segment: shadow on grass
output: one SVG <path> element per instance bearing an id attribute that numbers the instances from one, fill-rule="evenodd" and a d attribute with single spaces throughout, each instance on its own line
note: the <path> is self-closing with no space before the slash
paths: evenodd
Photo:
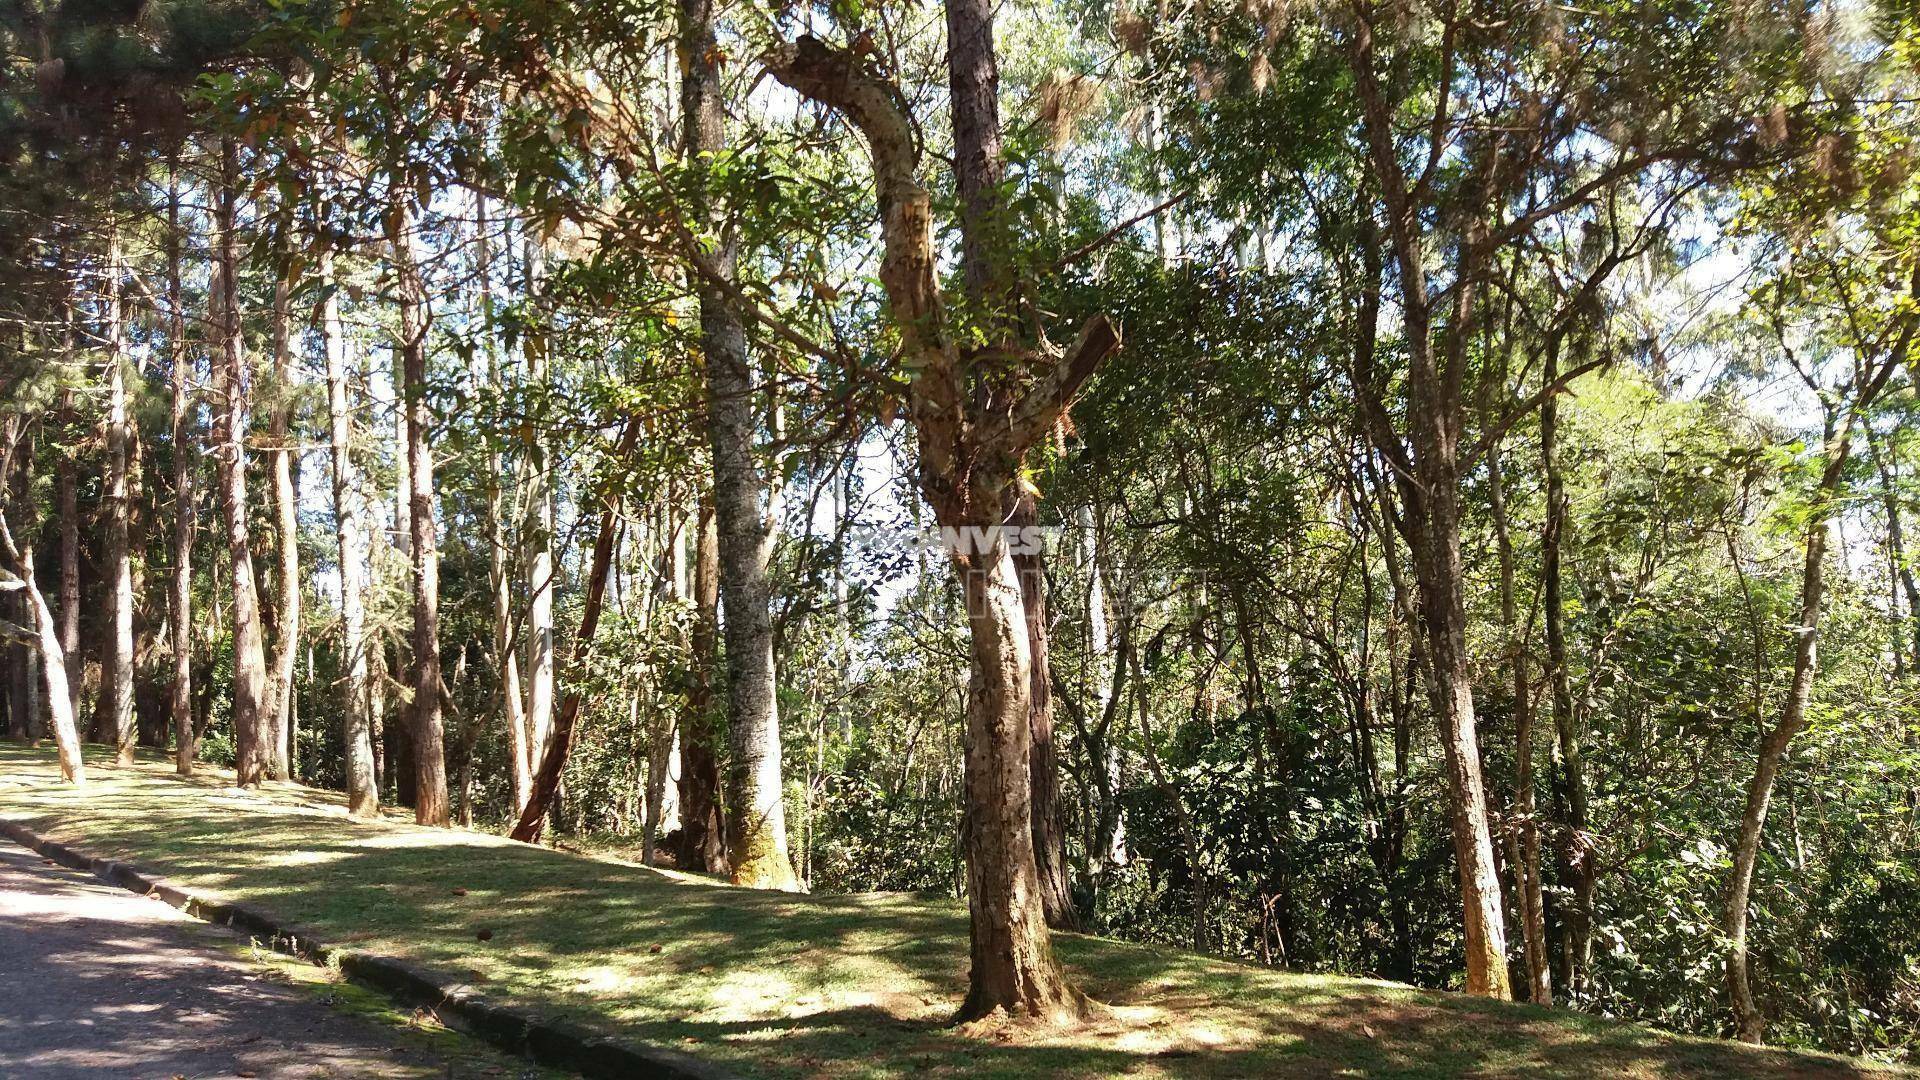
<path id="1" fill-rule="evenodd" d="M 489 996 L 635 1039 L 681 1048 L 754 1075 L 856 1077 L 1312 1077 L 1597 1076 L 1790 1078 L 1868 1076 L 1859 1063 L 1678 1038 L 1556 1010 L 1507 1005 L 1360 980 L 1298 975 L 1089 937 L 1061 935 L 1058 948 L 1088 991 L 1112 1006 L 1112 1015 L 1069 1032 L 959 1031 L 941 1023 L 965 989 L 966 917 L 958 905 L 898 895 L 800 896 L 750 891 L 476 834 L 347 820 L 328 794 L 290 787 L 242 794 L 211 778 L 184 782 L 157 769 L 102 770 L 84 795 L 34 779 L 51 777 L 49 753 L 0 743 L 0 810 L 107 857 L 129 860 L 194 887 L 258 905 L 339 943 L 416 960 L 474 984 Z"/>

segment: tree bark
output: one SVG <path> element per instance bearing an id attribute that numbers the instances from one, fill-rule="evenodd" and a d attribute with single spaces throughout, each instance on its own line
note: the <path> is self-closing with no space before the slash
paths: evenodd
<path id="1" fill-rule="evenodd" d="M 782 774 L 781 740 L 767 567 L 773 533 L 760 505 L 767 486 L 754 459 L 756 395 L 743 325 L 726 288 L 736 277 L 737 243 L 732 226 L 721 219 L 703 190 L 698 210 L 720 237 L 714 250 L 693 255 L 704 264 L 698 268 L 701 335 L 707 378 L 707 415 L 719 549 L 719 587 L 724 603 L 729 741 L 726 824 L 732 881 L 752 887 L 793 891 L 801 887 L 789 857 Z M 684 153 L 697 170 L 728 149 L 712 0 L 682 0 Z"/>
<path id="2" fill-rule="evenodd" d="M 1725 930 L 1729 942 L 1728 981 L 1737 1038 L 1758 1045 L 1764 1038 L 1765 1019 L 1751 992 L 1747 940 L 1751 886 L 1771 800 L 1774 783 L 1792 739 L 1804 728 L 1817 662 L 1817 641 L 1824 590 L 1823 570 L 1830 522 L 1824 509 L 1807 525 L 1800 614 L 1792 678 L 1780 722 L 1762 739 L 1754 774 L 1749 783 L 1734 855 L 1725 915 Z M 1834 482 L 1822 482 L 1818 496 L 1824 504 L 1837 486 L 1839 469 L 1828 468 Z"/>
<path id="3" fill-rule="evenodd" d="M 82 669 L 83 659 L 80 654 L 80 522 L 77 494 L 77 469 L 71 448 L 66 448 L 58 454 L 56 461 L 60 571 L 58 634 L 62 649 L 63 673 L 69 678 L 68 713 L 77 718 L 79 711 L 79 681 L 76 674 Z"/>
<path id="4" fill-rule="evenodd" d="M 410 187 L 398 184 L 391 193 L 397 203 L 388 210 L 388 227 L 399 298 L 401 354 L 409 488 L 408 525 L 412 606 L 410 690 L 411 748 L 414 770 L 414 807 L 417 824 L 446 827 L 450 821 L 441 703 L 442 680 L 438 631 L 438 557 L 434 502 L 434 469 L 431 451 L 432 413 L 428 397 L 426 336 L 429 328 L 426 293 L 412 252 L 413 216 L 406 202 Z"/>
<path id="5" fill-rule="evenodd" d="M 221 183 L 216 199 L 216 290 L 221 359 L 215 389 L 222 427 L 222 443 L 216 460 L 228 550 L 233 627 L 233 718 L 236 752 L 236 782 L 242 786 L 256 786 L 266 777 L 271 749 L 266 732 L 266 673 L 258 595 L 249 543 L 249 510 L 246 477 L 247 390 L 238 283 L 237 188 L 239 183 L 236 147 L 231 140 L 223 140 L 221 152 Z"/>
<path id="6" fill-rule="evenodd" d="M 1887 538 L 1890 566 L 1907 605 L 1907 618 L 1909 625 L 1907 646 L 1916 669 L 1920 671 L 1920 589 L 1907 556 L 1900 499 L 1894 484 L 1894 467 L 1870 424 L 1862 429 L 1880 481 L 1880 493 L 1887 524 Z"/>
<path id="7" fill-rule="evenodd" d="M 696 529 L 693 586 L 694 619 L 691 630 L 692 678 L 687 701 L 687 714 L 681 725 L 681 772 L 679 782 L 682 830 L 681 868 L 723 875 L 730 874 L 720 796 L 721 785 L 719 751 L 724 735 L 723 719 L 713 708 L 712 682 L 718 662 L 718 544 L 711 498 L 701 499 Z"/>
<path id="8" fill-rule="evenodd" d="M 484 509 L 489 551 L 489 583 L 492 599 L 494 653 L 498 670 L 497 695 L 508 736 L 514 815 L 524 808 L 531 793 L 532 766 L 536 753 L 531 743 L 522 695 L 518 644 L 513 626 L 513 551 L 503 513 L 501 481 L 505 473 L 504 456 L 495 450 L 489 454 Z M 499 358 L 492 343 L 495 299 L 493 290 L 491 244 L 487 198 L 476 195 L 476 242 L 483 322 L 490 328 L 480 361 L 483 370 L 475 371 L 476 380 L 497 393 L 501 386 Z"/>
<path id="9" fill-rule="evenodd" d="M 955 143 L 954 174 L 960 205 L 962 262 L 966 296 L 983 339 L 1004 350 L 1015 342 L 1017 333 L 1008 309 L 1014 293 L 1000 188 L 1004 172 L 998 100 L 999 86 L 992 0 L 946 0 L 950 110 Z M 1039 896 L 1049 926 L 1071 928 L 1076 922 L 1065 875 L 1065 853 L 1053 735 L 1053 714 L 1047 656 L 1049 633 L 1043 557 L 1037 550 L 1014 555 L 1028 638 L 1030 691 L 1028 697 L 1029 815 Z M 1008 523 L 1022 528 L 1038 525 L 1038 512 L 1031 495 L 1015 496 Z"/>
<path id="10" fill-rule="evenodd" d="M 543 438 L 538 432 L 526 445 L 528 457 L 528 515 L 526 540 L 529 601 L 527 615 L 528 657 L 525 716 L 529 763 L 543 758 L 552 737 L 555 685 L 554 594 L 555 568 L 552 551 L 555 526 L 553 496 Z M 547 378 L 548 360 L 544 337 L 538 332 L 525 336 L 525 360 L 529 382 L 541 386 Z M 529 295 L 538 287 L 543 262 L 538 240 L 528 237 L 525 250 L 526 282 Z"/>
<path id="11" fill-rule="evenodd" d="M 966 603 L 971 658 L 965 747 L 967 876 L 971 924 L 971 969 L 969 993 L 959 1012 L 962 1018 L 981 1018 L 998 1011 L 1058 1021 L 1075 1017 L 1084 1009 L 1084 1000 L 1066 980 L 1052 952 L 1034 846 L 1031 813 L 1031 700 L 1033 659 L 1019 572 L 1001 532 L 977 556 L 955 552 L 954 563 Z"/>
<path id="12" fill-rule="evenodd" d="M 41 675 L 62 778 L 77 787 L 86 786 L 86 777 L 72 695 L 68 684 L 65 650 L 57 632 L 55 619 L 38 584 L 32 540 L 17 545 L 5 513 L 0 511 L 0 555 L 21 583 L 20 590 L 26 597 L 41 658 Z M 17 417 L 4 420 L 4 456 L 0 456 L 0 492 L 10 492 L 16 467 L 24 474 L 30 463 L 30 448 L 18 463 L 14 459 L 23 446 Z M 31 501 L 19 499 L 30 510 Z"/>
<path id="13" fill-rule="evenodd" d="M 353 425 L 348 386 L 348 343 L 333 279 L 331 254 L 326 254 L 320 268 L 321 280 L 328 289 L 321 303 L 320 322 L 327 368 L 330 446 L 341 603 L 342 707 L 344 766 L 350 816 L 371 818 L 378 813 L 379 793 L 373 750 L 368 648 L 366 637 L 364 597 L 369 553 L 363 514 L 363 481 L 351 455 Z"/>
<path id="14" fill-rule="evenodd" d="M 1515 749 L 1514 823 L 1510 833 L 1510 861 L 1519 902 L 1527 975 L 1527 999 L 1533 1003 L 1552 1004 L 1551 965 L 1546 945 L 1544 894 L 1542 884 L 1533 761 L 1533 692 L 1527 661 L 1527 641 L 1518 616 L 1515 594 L 1515 565 L 1498 446 L 1489 451 L 1489 490 L 1500 562 L 1500 603 L 1503 625 L 1508 637 Z"/>
<path id="15" fill-rule="evenodd" d="M 272 317 L 273 369 L 276 383 L 274 407 L 269 418 L 270 463 L 276 528 L 275 567 L 277 577 L 275 635 L 271 650 L 267 732 L 274 751 L 269 757 L 269 776 L 280 781 L 292 776 L 291 746 L 295 668 L 298 653 L 301 612 L 295 457 L 291 444 L 292 395 L 295 375 L 288 336 L 291 283 L 283 275 L 275 281 Z"/>
<path id="16" fill-rule="evenodd" d="M 168 264 L 167 293 L 170 372 L 170 426 L 173 456 L 172 483 L 175 504 L 172 531 L 172 563 L 168 583 L 170 645 L 169 713 L 175 741 L 175 764 L 178 775 L 187 776 L 193 773 L 196 745 L 192 705 L 192 547 L 196 514 L 194 486 L 195 440 L 192 428 L 192 403 L 182 292 L 180 197 L 177 175 L 170 175 L 166 245 Z"/>
<path id="17" fill-rule="evenodd" d="M 1093 318 L 1059 360 L 1030 351 L 1020 357 L 1037 372 L 1031 383 L 970 388 L 967 360 L 947 337 L 936 276 L 930 195 L 918 179 L 918 144 L 896 88 L 872 72 L 859 56 L 805 36 L 767 56 L 770 72 L 787 86 L 846 115 L 864 134 L 871 149 L 884 243 L 880 273 L 905 365 L 915 372 L 907 400 L 920 450 L 920 485 L 938 524 L 952 536 L 951 560 L 968 608 L 971 663 L 965 793 L 972 970 L 962 1020 L 1002 1011 L 1021 1018 L 1061 1020 L 1082 1014 L 1086 1000 L 1069 983 L 1053 954 L 1042 908 L 1031 826 L 1030 703 L 1032 664 L 1023 593 L 1004 527 L 1010 487 L 1022 456 L 1054 426 L 1091 373 L 1119 344 L 1118 334 L 1104 317 Z"/>
<path id="18" fill-rule="evenodd" d="M 1031 822 L 1040 895 L 1048 926 L 1058 929 L 1078 929 L 1078 915 L 1073 906 L 1066 870 L 1065 825 L 1061 806 L 1054 736 L 1054 717 L 1049 660 L 1048 592 L 1046 587 L 1044 554 L 1037 549 L 1014 555 L 1020 579 L 1031 658 L 1029 711 Z M 1033 495 L 1019 496 L 1010 524 L 1018 528 L 1037 526 L 1039 513 Z"/>
<path id="19" fill-rule="evenodd" d="M 134 595 L 129 534 L 131 507 L 129 480 L 130 439 L 132 435 L 125 367 L 125 338 L 119 238 L 110 230 L 100 290 L 105 326 L 108 410 L 105 431 L 107 470 L 105 477 L 103 567 L 106 580 L 107 628 L 101 656 L 103 724 L 96 722 L 95 731 L 105 731 L 116 747 L 116 765 L 132 766 L 136 739 L 133 693 L 134 657 Z"/>
<path id="20" fill-rule="evenodd" d="M 1428 288 L 1424 226 L 1394 144 L 1393 118 L 1373 72 L 1371 28 L 1362 19 L 1353 34 L 1351 66 L 1359 93 L 1369 166 L 1383 203 L 1399 285 L 1408 363 L 1404 438 L 1380 398 L 1379 380 L 1370 369 L 1358 378 L 1364 424 L 1376 450 L 1391 461 L 1403 511 L 1397 520 L 1412 555 L 1420 627 L 1418 655 L 1434 716 L 1439 720 L 1448 781 L 1449 809 L 1461 892 L 1467 993 L 1503 999 L 1511 998 L 1499 880 L 1493 849 L 1473 698 L 1471 657 L 1466 642 L 1465 582 L 1461 550 L 1460 465 L 1464 355 L 1487 240 L 1472 221 L 1457 245 L 1457 275 L 1444 348 L 1436 348 L 1433 301 Z"/>

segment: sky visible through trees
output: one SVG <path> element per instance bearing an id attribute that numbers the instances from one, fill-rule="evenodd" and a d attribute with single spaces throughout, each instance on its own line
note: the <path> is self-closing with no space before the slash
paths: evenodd
<path id="1" fill-rule="evenodd" d="M 151 752 L 252 785 L 289 779 L 345 792 L 355 815 L 404 806 L 418 823 L 618 853 L 764 890 L 934 893 L 964 904 L 970 929 L 958 1018 L 1072 1026 L 1101 1010 L 1055 956 L 1053 931 L 1077 930 L 1303 971 L 1362 974 L 1639 1020 L 1675 1030 L 1912 1061 L 1920 1044 L 1920 280 L 1920 15 L 1896 1 L 1240 0 L 1234 4 L 949 0 L 793 4 L 167 0 L 63 4 L 0 0 L 0 684 L 8 735 L 53 741 L 69 783 Z"/>

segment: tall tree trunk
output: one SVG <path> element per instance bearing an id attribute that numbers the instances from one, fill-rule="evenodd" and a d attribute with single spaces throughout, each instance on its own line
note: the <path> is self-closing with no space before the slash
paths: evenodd
<path id="1" fill-rule="evenodd" d="M 1909 627 L 1907 646 L 1916 669 L 1920 669 L 1920 586 L 1908 561 L 1900 499 L 1894 483 L 1894 469 L 1881 442 L 1870 424 L 1862 428 L 1880 480 L 1880 493 L 1887 524 L 1887 540 L 1891 567 L 1906 602 Z"/>
<path id="2" fill-rule="evenodd" d="M 170 172 L 166 242 L 167 260 L 168 343 L 170 364 L 170 426 L 173 457 L 172 484 L 175 504 L 172 537 L 173 562 L 168 581 L 170 644 L 169 714 L 174 735 L 176 772 L 184 777 L 193 773 L 196 744 L 192 705 L 192 549 L 196 512 L 193 484 L 196 449 L 192 423 L 192 403 L 189 373 L 190 367 L 182 293 L 180 194 L 177 174 Z"/>
<path id="3" fill-rule="evenodd" d="M 236 148 L 231 140 L 223 140 L 221 152 L 221 183 L 216 199 L 216 291 L 221 361 L 214 391 L 220 407 L 222 442 L 217 459 L 231 583 L 233 656 L 233 718 L 236 752 L 236 782 L 242 786 L 258 785 L 266 775 L 272 750 L 266 731 L 266 673 L 258 595 L 249 543 L 249 510 L 246 477 L 247 388 L 238 285 L 237 188 L 239 183 Z"/>
<path id="4" fill-rule="evenodd" d="M 1800 614 L 1792 678 L 1781 720 L 1762 740 L 1754 773 L 1749 784 L 1734 855 L 1725 915 L 1725 930 L 1729 945 L 1727 976 L 1737 1037 L 1746 1042 L 1761 1043 L 1766 1021 L 1751 992 L 1747 940 L 1751 886 L 1776 778 L 1792 739 L 1804 728 L 1817 662 L 1817 642 L 1824 588 L 1823 571 L 1830 521 L 1824 509 L 1807 525 Z M 1818 496 L 1824 505 L 1837 485 L 1822 482 Z M 1828 470 L 1837 479 L 1838 469 Z"/>
<path id="5" fill-rule="evenodd" d="M 0 557 L 4 557 L 8 569 L 21 581 L 42 660 L 41 674 L 62 777 L 75 786 L 85 786 L 86 778 L 72 695 L 69 688 L 64 648 L 57 633 L 55 619 L 37 582 L 31 524 L 26 531 L 27 542 L 17 545 L 5 512 L 0 512 Z M 19 432 L 17 417 L 9 417 L 4 422 L 4 463 L 0 465 L 0 492 L 11 493 L 16 467 L 22 491 L 29 487 L 25 473 L 30 464 L 31 450 Z M 16 500 L 31 511 L 31 499 Z"/>
<path id="6" fill-rule="evenodd" d="M 363 514 L 363 481 L 351 455 L 353 425 L 348 386 L 348 342 L 336 292 L 330 288 L 321 303 L 320 322 L 327 368 L 330 444 L 341 601 L 343 679 L 341 686 L 345 775 L 350 816 L 371 817 L 378 813 L 379 793 L 373 751 L 368 645 L 366 638 L 364 598 L 369 554 Z M 322 256 L 321 279 L 324 284 L 333 284 L 331 254 Z"/>
<path id="7" fill-rule="evenodd" d="M 1009 1014 L 1059 1020 L 1079 1015 L 1085 1001 L 1066 980 L 1051 949 L 1034 846 L 1031 819 L 1031 693 L 1034 675 L 1024 596 L 1019 574 L 1003 533 L 995 532 L 977 557 L 955 552 L 954 563 L 966 604 L 971 654 L 965 755 L 967 873 L 972 964 L 969 991 L 959 1015 L 970 1020 L 1005 1009 Z"/>
<path id="8" fill-rule="evenodd" d="M 795 890 L 801 887 L 789 858 L 782 777 L 781 742 L 767 572 L 772 532 L 760 506 L 766 485 L 754 460 L 756 396 L 742 322 L 725 287 L 736 275 L 737 243 L 732 227 L 720 220 L 702 191 L 700 213 L 716 226 L 720 239 L 714 251 L 694 256 L 704 263 L 698 270 L 702 341 L 706 361 L 708 426 L 713 465 L 713 487 L 719 538 L 719 586 L 724 605 L 730 749 L 727 783 L 728 850 L 733 882 L 757 888 Z M 681 0 L 685 154 L 698 170 L 727 148 L 712 0 Z"/>
<path id="9" fill-rule="evenodd" d="M 555 696 L 555 635 L 554 612 L 555 568 L 553 549 L 555 529 L 554 503 L 544 436 L 537 433 L 527 445 L 527 509 L 526 550 L 529 600 L 526 623 L 528 643 L 525 720 L 529 763 L 542 759 L 552 736 Z M 525 336 L 526 376 L 535 387 L 545 384 L 549 368 L 545 335 L 535 331 Z M 525 285 L 529 297 L 535 294 L 544 270 L 542 253 L 537 238 L 527 237 L 525 249 Z"/>
<path id="10" fill-rule="evenodd" d="M 518 645 L 513 627 L 513 552 L 502 508 L 505 459 L 498 451 L 490 452 L 485 487 L 485 518 L 489 550 L 489 583 L 492 599 L 494 653 L 498 670 L 498 695 L 508 736 L 514 815 L 524 808 L 531 793 L 532 767 L 536 754 L 530 741 L 521 688 Z M 499 359 L 491 327 L 495 316 L 488 200 L 476 194 L 476 238 L 483 324 L 487 326 L 487 337 L 478 360 L 484 369 L 475 372 L 476 381 L 498 393 L 501 385 Z"/>
<path id="11" fill-rule="evenodd" d="M 1054 736 L 1054 714 L 1049 663 L 1048 595 L 1046 586 L 1044 554 L 1036 549 L 1014 555 L 1020 578 L 1031 659 L 1029 708 L 1031 824 L 1040 894 L 1049 927 L 1075 929 L 1079 919 L 1072 903 L 1066 872 L 1065 825 L 1060 799 Z M 1018 528 L 1038 526 L 1038 511 L 1033 496 L 1019 496 L 1010 524 Z"/>
<path id="12" fill-rule="evenodd" d="M 1458 511 L 1458 479 L 1449 468 L 1423 469 L 1417 482 L 1433 494 L 1425 509 L 1427 520 L 1414 547 L 1431 708 L 1440 721 L 1450 798 L 1450 812 L 1463 904 L 1468 993 L 1505 999 L 1511 996 L 1505 953 L 1505 930 L 1498 874 L 1493 849 L 1472 693 L 1471 660 L 1466 641 L 1466 619 Z"/>
<path id="13" fill-rule="evenodd" d="M 1000 188 L 1004 173 L 998 100 L 999 86 L 991 0 L 947 0 L 949 97 L 955 144 L 954 173 L 961 206 L 961 244 L 965 290 L 986 340 L 1001 348 L 1012 344 L 1017 336 L 1010 309 L 1015 289 L 1009 269 L 1005 215 Z M 1068 927 L 1076 922 L 1066 881 L 1063 824 L 1060 815 L 1050 675 L 1047 665 L 1049 632 L 1043 563 L 1039 551 L 1014 556 L 1028 642 L 1028 815 L 1039 898 L 1049 925 Z M 1016 496 L 1010 525 L 1037 525 L 1037 508 L 1030 497 Z"/>
<path id="14" fill-rule="evenodd" d="M 1566 632 L 1562 560 L 1567 502 L 1558 449 L 1558 395 L 1548 395 L 1541 404 L 1541 445 L 1546 504 L 1542 538 L 1542 597 L 1551 709 L 1560 760 L 1562 794 L 1567 814 L 1562 858 L 1570 884 L 1569 907 L 1563 919 L 1562 978 L 1569 1000 L 1577 1005 L 1585 997 L 1589 972 L 1597 874 L 1592 850 L 1582 732 L 1573 704 Z M 1542 379 L 1550 386 L 1559 376 L 1559 346 L 1557 338 L 1547 343 Z"/>
<path id="15" fill-rule="evenodd" d="M 105 436 L 108 470 L 105 478 L 103 567 L 106 580 L 107 628 L 101 656 L 103 724 L 96 724 L 96 731 L 105 730 L 116 746 L 116 765 L 132 766 L 136 739 L 133 693 L 134 659 L 134 595 L 129 536 L 131 509 L 129 466 L 131 427 L 126 372 L 124 317 L 119 237 L 111 227 L 102 275 L 101 299 L 105 326 L 108 408 Z"/>
<path id="16" fill-rule="evenodd" d="M 58 634 L 62 650 L 62 673 L 68 680 L 68 713 L 77 718 L 79 711 L 79 676 L 84 662 L 80 654 L 80 520 L 77 495 L 77 467 L 71 448 L 63 448 L 57 455 L 56 470 L 60 569 L 59 582 L 59 613 Z"/>
<path id="17" fill-rule="evenodd" d="M 711 498 L 701 498 L 694 540 L 695 550 L 693 588 L 694 619 L 691 630 L 692 678 L 688 692 L 687 713 L 681 724 L 682 754 L 679 788 L 682 828 L 681 868 L 716 874 L 729 874 L 720 789 L 719 751 L 724 733 L 722 717 L 714 709 L 712 682 L 718 662 L 718 544 Z"/>
<path id="18" fill-rule="evenodd" d="M 1453 254 L 1458 279 L 1450 289 L 1451 311 L 1445 328 L 1436 327 L 1428 281 L 1426 228 L 1395 146 L 1394 120 L 1374 71 L 1371 31 L 1363 19 L 1351 39 L 1350 67 L 1359 93 L 1369 165 L 1383 202 L 1400 291 L 1407 360 L 1405 438 L 1381 399 L 1382 385 L 1368 356 L 1358 381 L 1364 424 L 1376 450 L 1391 461 L 1404 512 L 1399 523 L 1412 554 L 1421 627 L 1419 656 L 1433 713 L 1439 723 L 1448 780 L 1449 809 L 1461 892 L 1467 993 L 1503 999 L 1511 998 L 1499 877 L 1494 857 L 1473 697 L 1471 657 L 1468 650 L 1461 537 L 1461 433 L 1464 422 L 1461 394 L 1468 337 L 1476 311 L 1478 284 L 1489 242 L 1471 220 Z"/>
<path id="19" fill-rule="evenodd" d="M 1018 1017 L 1058 1019 L 1082 1013 L 1085 999 L 1068 983 L 1051 950 L 1034 859 L 1030 801 L 1030 703 L 1032 664 L 1022 587 L 1003 524 L 1018 462 L 1055 424 L 1094 370 L 1119 344 L 1118 334 L 1103 316 L 1090 320 L 1063 357 L 1025 349 L 1019 357 L 1037 376 L 1016 395 L 1005 387 L 981 401 L 969 381 L 970 359 L 947 336 L 935 267 L 930 196 L 918 179 L 918 144 L 897 88 L 876 76 L 854 55 L 804 36 L 767 57 L 776 79 L 847 116 L 864 133 L 871 149 L 884 243 L 880 275 L 906 364 L 916 372 L 907 400 L 920 448 L 921 486 L 938 524 L 955 535 L 952 563 L 968 607 L 971 666 L 965 776 L 965 832 L 973 967 L 961 1018 L 970 1019 L 1001 1010 Z M 975 87 L 991 81 L 991 13 L 984 1 L 958 0 L 967 10 L 948 9 L 950 52 L 955 74 L 955 109 L 991 107 L 993 95 Z M 956 146 L 956 162 L 974 159 L 985 143 Z M 955 132 L 998 128 L 972 115 Z"/>
<path id="20" fill-rule="evenodd" d="M 1551 1004 L 1551 965 L 1545 939 L 1545 915 L 1533 764 L 1533 693 L 1527 661 L 1528 643 L 1517 612 L 1514 559 L 1498 446 L 1489 450 L 1489 490 L 1500 562 L 1499 592 L 1502 622 L 1508 638 L 1515 748 L 1514 824 L 1510 832 L 1510 862 L 1519 903 L 1525 960 L 1528 975 L 1527 994 L 1529 1002 Z"/>
<path id="21" fill-rule="evenodd" d="M 289 779 L 292 773 L 291 746 L 295 665 L 298 653 L 301 611 L 295 458 L 291 443 L 291 422 L 294 375 L 289 338 L 289 301 L 292 283 L 283 275 L 276 280 L 273 300 L 272 337 L 275 400 L 269 420 L 270 461 L 276 528 L 277 615 L 273 621 L 277 631 L 271 648 L 267 732 L 274 751 L 269 757 L 269 775 L 274 779 Z"/>
<path id="22" fill-rule="evenodd" d="M 1097 884 L 1110 868 L 1126 864 L 1128 857 L 1125 810 L 1119 797 L 1124 784 L 1124 762 L 1119 739 L 1111 737 L 1114 718 L 1121 715 L 1117 689 L 1124 681 L 1118 661 L 1114 655 L 1100 527 L 1091 508 L 1083 506 L 1076 513 L 1081 540 L 1081 557 L 1087 573 L 1086 614 L 1088 628 L 1087 665 L 1091 671 L 1093 712 L 1097 715 L 1100 737 L 1088 743 L 1089 769 L 1095 771 L 1092 785 L 1098 798 L 1092 844 L 1087 854 L 1090 875 Z M 1121 637 L 1124 641 L 1132 623 L 1123 619 Z"/>
<path id="23" fill-rule="evenodd" d="M 434 473 L 431 453 L 432 415 L 428 395 L 426 339 L 429 325 L 426 294 L 412 251 L 413 215 L 406 204 L 411 188 L 403 184 L 394 186 L 387 220 L 399 298 L 403 404 L 406 421 L 405 453 L 409 480 L 408 526 L 412 607 L 410 706 L 416 823 L 446 827 L 450 820 L 441 705 L 442 682 L 438 635 L 438 560 L 434 505 Z"/>

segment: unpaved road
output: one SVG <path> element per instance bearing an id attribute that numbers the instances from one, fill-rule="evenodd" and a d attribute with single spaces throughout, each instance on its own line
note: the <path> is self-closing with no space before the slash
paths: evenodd
<path id="1" fill-rule="evenodd" d="M 286 984 L 232 950 L 237 938 L 162 904 L 106 885 L 89 875 L 56 866 L 14 843 L 0 840 L 0 1076 L 12 1080 L 227 1078 L 416 1077 L 503 1075 L 500 1071 L 441 1060 L 398 1029 L 336 1011 L 317 993 Z"/>

